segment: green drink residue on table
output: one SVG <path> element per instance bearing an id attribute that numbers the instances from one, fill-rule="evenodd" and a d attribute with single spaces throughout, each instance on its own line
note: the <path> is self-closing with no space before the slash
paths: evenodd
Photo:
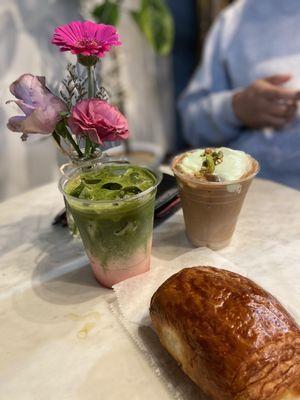
<path id="1" fill-rule="evenodd" d="M 152 235 L 154 203 L 156 190 L 155 190 L 157 179 L 147 168 L 123 164 L 119 165 L 101 166 L 73 177 L 69 180 L 64 189 L 71 212 L 78 227 L 88 255 L 99 262 L 104 269 L 111 261 L 119 259 L 125 261 L 135 254 L 137 250 L 146 252 Z M 135 196 L 153 187 L 145 195 Z"/>

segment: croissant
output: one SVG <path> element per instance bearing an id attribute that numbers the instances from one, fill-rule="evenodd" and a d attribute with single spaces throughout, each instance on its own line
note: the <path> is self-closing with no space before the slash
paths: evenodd
<path id="1" fill-rule="evenodd" d="M 214 400 L 300 400 L 300 329 L 296 322 L 274 297 L 252 281 L 238 274 L 217 268 L 201 266 L 184 269 L 172 276 L 160 286 L 151 299 L 150 316 L 161 343 L 180 365 L 184 372 L 209 396 Z"/>

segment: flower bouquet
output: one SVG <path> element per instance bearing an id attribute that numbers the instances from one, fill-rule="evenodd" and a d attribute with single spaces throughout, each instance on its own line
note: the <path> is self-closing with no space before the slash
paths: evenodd
<path id="1" fill-rule="evenodd" d="M 70 161 L 61 168 L 61 172 L 65 173 L 72 164 L 79 165 L 102 156 L 102 151 L 116 143 L 127 138 L 129 134 L 127 121 L 117 108 L 109 104 L 109 97 L 105 88 L 99 86 L 95 74 L 95 68 L 100 59 L 114 46 L 121 45 L 117 31 L 113 26 L 86 21 L 76 21 L 55 28 L 51 43 L 59 47 L 61 51 L 68 51 L 77 56 L 77 64 L 67 64 L 67 74 L 60 87 L 58 97 L 47 88 L 45 78 L 27 73 L 19 77 L 10 87 L 10 91 L 18 99 L 8 101 L 7 103 L 15 102 L 26 115 L 10 117 L 7 125 L 10 130 L 22 133 L 21 140 L 26 141 L 28 135 L 35 134 L 51 135 L 61 151 Z M 67 224 L 74 235 L 79 234 L 71 214 L 67 210 L 57 216 L 54 223 Z"/>
<path id="2" fill-rule="evenodd" d="M 10 86 L 10 91 L 18 100 L 13 100 L 23 111 L 24 115 L 10 118 L 8 124 L 10 130 L 22 133 L 22 140 L 26 140 L 29 134 L 51 134 L 59 147 L 75 165 L 60 180 L 59 187 L 64 197 L 67 209 L 72 215 L 77 226 L 96 279 L 104 286 L 109 287 L 120 281 L 149 270 L 150 261 L 153 225 L 154 204 L 157 185 L 160 181 L 161 174 L 139 166 L 120 162 L 108 162 L 102 158 L 91 161 L 109 143 L 127 139 L 129 132 L 126 118 L 113 106 L 109 104 L 106 89 L 98 87 L 94 69 L 99 60 L 111 47 L 120 45 L 119 37 L 114 27 L 88 21 L 80 22 L 76 21 L 56 28 L 51 42 L 60 47 L 60 51 L 69 51 L 77 56 L 77 65 L 68 65 L 68 76 L 63 82 L 63 86 L 58 97 L 51 93 L 45 84 L 45 78 L 27 74 L 23 75 Z M 79 67 L 85 70 L 81 75 Z"/>
<path id="3" fill-rule="evenodd" d="M 98 62 L 112 47 L 121 45 L 118 34 L 113 26 L 86 21 L 75 21 L 68 24 L 57 27 L 54 32 L 52 39 L 52 43 L 60 48 L 63 52 L 68 51 L 77 56 L 77 61 L 76 65 L 69 64 L 67 68 L 67 77 L 63 80 L 60 90 L 60 97 L 54 96 L 46 86 L 45 77 L 36 76 L 27 73 L 19 77 L 10 87 L 10 91 L 18 99 L 8 101 L 7 103 L 15 102 L 26 115 L 10 117 L 7 125 L 10 130 L 22 133 L 21 139 L 25 141 L 30 134 L 51 134 L 61 151 L 73 161 L 78 160 L 86 161 L 98 155 L 106 142 L 112 142 L 127 139 L 129 133 L 127 120 L 118 109 L 109 104 L 107 92 L 103 87 L 99 87 L 95 75 L 95 67 Z"/>

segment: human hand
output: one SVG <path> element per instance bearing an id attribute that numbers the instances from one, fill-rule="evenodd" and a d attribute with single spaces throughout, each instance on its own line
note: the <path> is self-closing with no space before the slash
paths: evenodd
<path id="1" fill-rule="evenodd" d="M 281 128 L 294 118 L 297 108 L 297 102 L 300 98 L 300 91 L 284 88 L 280 86 L 291 79 L 291 75 L 275 75 L 257 80 L 244 89 L 234 94 L 232 102 L 234 112 L 241 122 L 246 126 L 250 128 L 262 128 L 271 127 L 277 129 Z"/>

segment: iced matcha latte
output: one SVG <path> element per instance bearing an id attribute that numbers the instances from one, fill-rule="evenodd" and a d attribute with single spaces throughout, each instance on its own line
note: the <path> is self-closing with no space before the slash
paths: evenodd
<path id="1" fill-rule="evenodd" d="M 142 167 L 126 164 L 119 164 L 105 163 L 88 167 L 76 169 L 69 179 L 64 178 L 61 182 L 61 187 L 71 212 L 77 225 L 93 270 L 97 279 L 102 285 L 110 287 L 116 283 L 149 270 L 152 238 L 154 203 L 157 185 L 160 180 L 159 174 Z"/>

